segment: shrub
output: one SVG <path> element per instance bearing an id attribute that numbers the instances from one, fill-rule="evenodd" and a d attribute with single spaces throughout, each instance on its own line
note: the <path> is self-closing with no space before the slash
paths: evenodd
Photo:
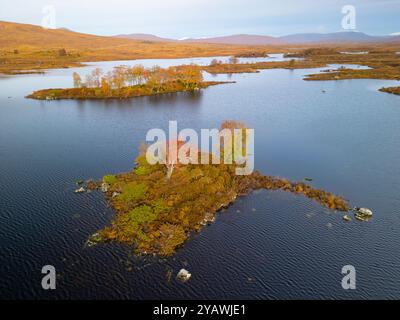
<path id="1" fill-rule="evenodd" d="M 122 192 L 118 197 L 122 200 L 128 202 L 134 202 L 139 200 L 143 198 L 144 197 L 147 190 L 147 186 L 143 183 L 131 182 L 122 186 Z"/>
<path id="2" fill-rule="evenodd" d="M 110 185 L 116 182 L 117 180 L 117 178 L 113 175 L 106 175 L 103 177 L 103 181 L 108 184 Z"/>
<path id="3" fill-rule="evenodd" d="M 142 166 L 135 168 L 135 172 L 136 174 L 141 176 L 142 175 L 146 175 L 150 173 L 151 171 L 148 167 Z"/>
<path id="4" fill-rule="evenodd" d="M 154 201 L 153 208 L 154 211 L 157 215 L 160 214 L 169 212 L 171 209 L 172 208 L 168 206 L 165 200 L 161 199 L 158 199 Z"/>
<path id="5" fill-rule="evenodd" d="M 161 235 L 159 239 L 160 247 L 160 254 L 166 256 L 173 254 L 177 247 L 184 242 L 186 238 L 186 234 L 182 226 L 173 224 L 166 223 L 166 224 L 161 225 L 159 230 Z"/>
<path id="6" fill-rule="evenodd" d="M 67 54 L 66 50 L 63 48 L 58 50 L 58 55 L 61 56 L 66 56 Z"/>

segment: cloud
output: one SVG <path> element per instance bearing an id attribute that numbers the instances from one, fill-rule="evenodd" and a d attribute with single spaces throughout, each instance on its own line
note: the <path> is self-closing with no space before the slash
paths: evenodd
<path id="1" fill-rule="evenodd" d="M 148 0 L 144 1 L 120 0 L 67 0 L 0 0 L 0 20 L 28 23 L 40 25 L 43 17 L 42 8 L 50 3 L 56 8 L 56 23 L 58 27 L 64 27 L 77 31 L 105 35 L 128 33 L 149 33 L 171 38 L 210 36 L 226 35 L 236 33 L 244 33 L 278 35 L 307 32 L 332 32 L 340 30 L 342 15 L 341 10 L 342 6 L 348 4 L 350 0 L 328 0 L 318 2 L 314 0 L 223 0 L 214 1 L 194 0 Z M 369 33 L 387 34 L 398 27 L 398 17 L 400 13 L 400 0 L 351 0 L 351 4 L 357 8 L 357 22 L 361 31 Z"/>

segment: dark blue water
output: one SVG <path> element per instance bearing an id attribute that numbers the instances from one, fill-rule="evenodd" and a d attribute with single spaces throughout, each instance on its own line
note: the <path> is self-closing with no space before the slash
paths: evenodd
<path id="1" fill-rule="evenodd" d="M 319 70 L 268 70 L 255 74 L 234 75 L 230 79 L 238 83 L 211 87 L 196 94 L 184 93 L 119 101 L 39 101 L 24 99 L 25 95 L 39 88 L 72 86 L 71 74 L 75 70 L 83 75 L 94 66 L 79 69 L 53 70 L 44 75 L 5 77 L 0 80 L 0 298 L 63 298 L 106 299 L 213 298 L 274 299 L 310 298 L 315 299 L 400 298 L 400 111 L 400 97 L 378 92 L 379 87 L 393 85 L 394 81 L 358 80 L 327 82 L 302 81 L 302 76 Z M 366 223 L 355 221 L 344 223 L 341 214 L 328 210 L 305 198 L 281 192 L 261 191 L 240 199 L 227 210 L 218 215 L 216 222 L 192 237 L 174 257 L 163 259 L 154 257 L 138 258 L 133 255 L 131 248 L 114 244 L 104 244 L 89 248 L 84 245 L 88 236 L 109 223 L 113 213 L 99 192 L 77 195 L 73 193 L 77 179 L 99 178 L 108 173 L 117 173 L 132 169 L 139 144 L 151 128 L 167 128 L 169 120 L 177 120 L 180 129 L 188 127 L 196 129 L 217 127 L 226 119 L 240 120 L 255 129 L 255 166 L 264 173 L 302 181 L 305 177 L 313 178 L 313 185 L 345 196 L 352 204 L 371 208 L 374 212 L 374 218 Z M 41 290 L 41 267 L 47 264 L 55 265 L 58 274 L 57 289 L 52 291 Z M 348 264 L 354 265 L 357 272 L 357 290 L 346 291 L 341 288 L 341 268 Z M 193 274 L 187 283 L 178 282 L 173 278 L 182 266 Z M 157 61 L 160 65 L 180 64 L 182 60 Z M 167 275 L 170 270 L 173 275 L 169 282 Z M 226 75 L 214 78 L 226 80 Z"/>

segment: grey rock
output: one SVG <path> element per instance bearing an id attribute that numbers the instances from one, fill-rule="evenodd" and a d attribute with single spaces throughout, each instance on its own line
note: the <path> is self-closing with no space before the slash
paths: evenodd
<path id="1" fill-rule="evenodd" d="M 185 269 L 182 268 L 178 273 L 177 275 L 177 279 L 183 282 L 184 282 L 190 279 L 191 277 L 191 273 Z"/>
<path id="2" fill-rule="evenodd" d="M 355 215 L 354 213 L 356 219 L 362 221 L 367 221 L 371 218 L 373 214 L 371 210 L 367 208 L 359 208 L 357 207 L 353 209 L 355 211 Z"/>
<path id="3" fill-rule="evenodd" d="M 350 216 L 346 215 L 344 215 L 343 218 L 343 220 L 347 222 L 352 220 Z"/>
<path id="4" fill-rule="evenodd" d="M 115 192 L 112 193 L 112 198 L 114 198 L 120 194 L 121 193 Z"/>
<path id="5" fill-rule="evenodd" d="M 81 188 L 75 190 L 74 192 L 77 193 L 84 193 L 86 191 L 83 187 L 79 187 Z"/>
<path id="6" fill-rule="evenodd" d="M 108 184 L 104 182 L 101 184 L 101 191 L 104 193 L 108 191 Z"/>

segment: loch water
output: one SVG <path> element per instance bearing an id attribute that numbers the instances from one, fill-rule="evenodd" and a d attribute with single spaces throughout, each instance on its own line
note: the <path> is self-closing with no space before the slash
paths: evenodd
<path id="1" fill-rule="evenodd" d="M 206 74 L 206 79 L 235 81 L 236 83 L 213 86 L 196 93 L 181 93 L 124 100 L 90 101 L 39 101 L 23 98 L 36 89 L 72 86 L 72 73 L 76 71 L 83 76 L 97 66 L 106 70 L 120 64 L 135 64 L 168 66 L 186 63 L 209 63 L 212 58 L 195 58 L 91 63 L 81 68 L 50 70 L 42 75 L 1 76 L 0 85 L 0 298 L 7 299 L 293 299 L 301 298 L 318 299 L 400 298 L 400 97 L 377 91 L 380 87 L 394 85 L 394 81 L 371 80 L 303 81 L 303 76 L 323 69 L 291 70 L 263 70 L 258 73 L 214 76 Z M 135 257 L 129 247 L 111 243 L 90 247 L 84 246 L 88 236 L 111 222 L 113 212 L 99 192 L 74 194 L 77 179 L 98 179 L 109 173 L 119 173 L 132 169 L 139 145 L 150 128 L 168 128 L 168 120 L 178 120 L 178 128 L 216 128 L 227 118 L 242 121 L 255 130 L 255 168 L 263 173 L 298 180 L 312 178 L 311 185 L 345 196 L 352 205 L 370 207 L 375 213 L 370 222 L 344 222 L 341 214 L 322 207 L 309 199 L 280 191 L 259 191 L 241 198 L 226 210 L 218 214 L 215 222 L 193 236 L 172 258 Z M 46 291 L 41 288 L 41 267 L 50 264 L 57 269 L 57 289 Z M 351 264 L 356 268 L 357 290 L 343 290 L 341 268 Z M 184 284 L 176 280 L 175 275 L 182 267 L 192 272 L 192 278 Z M 270 59 L 283 59 L 281 54 Z"/>

